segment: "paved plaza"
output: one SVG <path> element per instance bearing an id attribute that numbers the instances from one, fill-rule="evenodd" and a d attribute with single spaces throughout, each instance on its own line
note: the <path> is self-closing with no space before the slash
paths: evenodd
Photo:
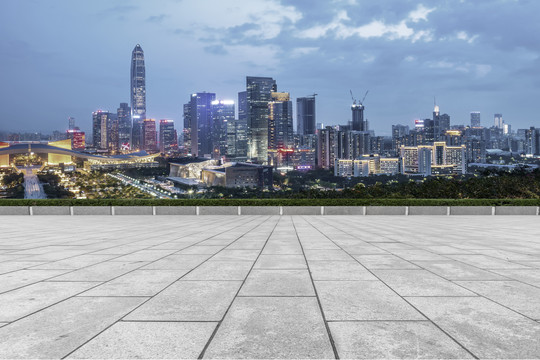
<path id="1" fill-rule="evenodd" d="M 515 359 L 540 358 L 540 221 L 534 216 L 156 216 L 5 216 L 0 217 L 0 358 L 422 358 L 510 358 Z"/>

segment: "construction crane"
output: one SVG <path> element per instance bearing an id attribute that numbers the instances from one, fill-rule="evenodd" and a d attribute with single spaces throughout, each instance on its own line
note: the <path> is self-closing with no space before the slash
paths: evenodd
<path id="1" fill-rule="evenodd" d="M 353 103 L 354 106 L 356 104 L 356 100 L 353 95 L 352 90 L 350 90 L 350 93 Z"/>
<path id="2" fill-rule="evenodd" d="M 360 101 L 360 105 L 363 105 L 363 103 L 369 92 L 369 90 L 367 90 L 361 102 Z"/>

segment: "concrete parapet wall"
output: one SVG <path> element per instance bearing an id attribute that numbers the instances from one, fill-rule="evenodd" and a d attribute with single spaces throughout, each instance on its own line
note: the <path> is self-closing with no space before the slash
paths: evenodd
<path id="1" fill-rule="evenodd" d="M 30 215 L 29 208 L 28 206 L 0 206 L 0 216 L 3 215 Z"/>
<path id="2" fill-rule="evenodd" d="M 241 206 L 240 209 L 240 214 L 243 215 L 280 215 L 280 207 L 278 206 Z"/>
<path id="3" fill-rule="evenodd" d="M 322 214 L 321 207 L 322 206 L 283 206 L 282 209 L 282 215 L 320 215 Z"/>
<path id="4" fill-rule="evenodd" d="M 197 207 L 195 206 L 155 206 L 155 214 L 158 215 L 197 215 Z"/>
<path id="5" fill-rule="evenodd" d="M 366 215 L 407 215 L 407 207 L 405 206 L 366 206 Z"/>
<path id="6" fill-rule="evenodd" d="M 70 207 L 66 206 L 32 206 L 30 211 L 32 215 L 71 215 L 71 211 Z"/>
<path id="7" fill-rule="evenodd" d="M 113 208 L 112 206 L 113 214 L 114 215 L 153 215 L 153 207 L 151 206 L 114 206 Z"/>
<path id="8" fill-rule="evenodd" d="M 410 206 L 409 209 L 408 215 L 448 215 L 449 209 L 449 207 L 445 206 Z"/>
<path id="9" fill-rule="evenodd" d="M 530 206 L 497 206 L 499 207 L 495 207 L 495 215 L 538 215 L 538 207 Z"/>
<path id="10" fill-rule="evenodd" d="M 74 206 L 76 207 L 72 207 L 72 211 L 73 215 L 112 215 L 112 210 L 110 206 Z"/>
<path id="11" fill-rule="evenodd" d="M 493 215 L 494 213 L 494 207 L 488 206 L 451 206 L 450 209 L 450 215 Z"/>
<path id="12" fill-rule="evenodd" d="M 407 206 L 0 206 L 0 216 L 5 215 L 180 215 L 289 215 L 380 215 L 472 215 L 523 215 L 536 216 L 540 215 L 540 208 L 535 206 Z"/>
<path id="13" fill-rule="evenodd" d="M 236 206 L 201 206 L 196 208 L 198 208 L 198 215 L 238 215 L 238 207 Z"/>
<path id="14" fill-rule="evenodd" d="M 366 207 L 362 206 L 324 206 L 324 215 L 365 215 Z"/>

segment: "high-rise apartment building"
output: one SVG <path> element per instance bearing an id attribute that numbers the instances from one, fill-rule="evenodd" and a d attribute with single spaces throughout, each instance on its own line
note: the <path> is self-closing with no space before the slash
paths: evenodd
<path id="1" fill-rule="evenodd" d="M 174 121 L 169 119 L 162 119 L 159 123 L 159 147 L 161 153 L 165 153 L 174 150 L 176 150 L 178 146 L 177 141 L 177 135 L 176 131 L 174 127 Z"/>
<path id="2" fill-rule="evenodd" d="M 75 118 L 73 117 L 68 117 L 68 130 L 74 130 L 75 128 Z"/>
<path id="3" fill-rule="evenodd" d="M 130 92 L 131 108 L 131 117 L 133 122 L 132 131 L 132 148 L 136 149 L 140 149 L 142 144 L 142 125 L 145 118 L 146 120 L 146 96 L 145 73 L 145 66 L 144 53 L 140 45 L 138 43 L 132 52 L 131 65 L 131 74 L 130 78 L 131 82 Z"/>
<path id="4" fill-rule="evenodd" d="M 481 113 L 478 111 L 474 111 L 470 113 L 470 119 L 471 127 L 480 127 L 481 125 Z"/>
<path id="5" fill-rule="evenodd" d="M 116 113 L 110 113 L 107 134 L 108 138 L 107 142 L 108 144 L 108 148 L 109 152 L 114 154 L 118 152 L 120 148 L 119 143 L 119 127 L 118 118 Z"/>
<path id="6" fill-rule="evenodd" d="M 436 142 L 432 145 L 422 145 L 413 147 L 401 146 L 400 150 L 401 166 L 401 170 L 403 174 L 439 175 L 456 174 L 466 174 L 466 149 L 465 145 L 457 146 L 447 146 L 445 142 Z"/>
<path id="7" fill-rule="evenodd" d="M 268 159 L 268 120 L 269 112 L 268 103 L 272 100 L 271 95 L 272 92 L 277 92 L 277 85 L 274 79 L 267 77 L 248 77 L 246 79 L 246 105 L 247 115 L 246 113 L 248 136 L 248 157 L 253 160 L 262 164 L 267 163 Z"/>
<path id="8" fill-rule="evenodd" d="M 293 129 L 293 116 L 292 101 L 290 101 L 290 94 L 285 92 L 271 92 L 271 100 L 268 104 L 269 113 L 268 120 L 268 149 L 274 149 L 272 150 L 292 148 L 294 147 Z"/>
<path id="9" fill-rule="evenodd" d="M 156 124 L 155 119 L 144 119 L 142 127 L 142 149 L 150 153 L 157 151 L 157 143 Z"/>
<path id="10" fill-rule="evenodd" d="M 301 136 L 306 135 L 310 135 L 315 134 L 316 128 L 316 108 L 315 95 L 312 96 L 297 98 L 297 133 Z"/>
<path id="11" fill-rule="evenodd" d="M 127 103 L 121 103 L 117 110 L 118 128 L 118 141 L 120 150 L 129 150 L 131 147 L 132 124 L 131 117 L 131 109 Z"/>
<path id="12" fill-rule="evenodd" d="M 325 129 L 319 130 L 318 134 L 317 149 L 317 164 L 319 168 L 328 169 L 334 167 L 335 158 L 335 143 L 336 131 L 332 126 L 327 126 Z"/>

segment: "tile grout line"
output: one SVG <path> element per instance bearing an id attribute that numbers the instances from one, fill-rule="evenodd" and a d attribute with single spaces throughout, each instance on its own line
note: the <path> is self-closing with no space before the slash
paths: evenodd
<path id="1" fill-rule="evenodd" d="M 205 353 L 212 342 L 220 327 L 225 318 L 233 304 L 238 297 L 241 290 L 259 258 L 264 250 L 265 247 L 275 230 L 281 220 L 281 217 L 278 217 L 276 222 L 259 253 L 253 263 L 250 269 L 242 282 L 235 295 L 222 317 L 218 322 L 215 328 L 202 350 L 197 359 L 203 359 Z M 270 216 L 267 220 L 271 218 Z M 248 232 L 252 230 L 251 228 Z"/>
<path id="2" fill-rule="evenodd" d="M 301 248 L 303 257 L 306 264 L 309 276 L 314 290 L 318 305 L 322 318 L 334 355 L 335 359 L 340 359 L 338 351 L 329 326 L 328 321 L 326 318 L 318 292 L 314 282 L 309 263 L 305 254 L 304 248 L 297 231 L 296 225 L 293 218 L 291 218 L 292 225 L 295 230 L 295 234 L 298 242 Z"/>
<path id="3" fill-rule="evenodd" d="M 391 287 L 385 282 L 359 261 L 346 251 L 339 245 L 337 244 L 319 229 L 312 224 L 312 223 L 307 220 L 304 220 L 309 224 L 316 229 L 338 247 L 374 276 L 382 283 L 404 301 L 417 311 L 429 321 L 442 332 L 445 334 L 457 344 L 474 358 L 479 360 L 479 358 L 462 344 L 456 340 L 456 339 L 443 329 L 431 319 L 413 305 Z M 327 223 L 326 224 L 335 228 L 336 227 Z"/>
<path id="4" fill-rule="evenodd" d="M 220 252 L 227 248 L 225 247 L 202 262 L 198 265 L 193 268 L 165 287 L 152 296 L 147 298 L 147 300 L 143 302 L 125 314 L 119 319 L 115 321 L 108 326 L 104 328 L 89 339 L 81 344 L 64 356 L 62 358 L 63 360 L 84 346 L 117 323 L 122 322 L 124 318 L 145 304 L 164 291 L 184 277 L 199 267 Z M 199 243 L 229 231 L 240 227 L 253 221 L 260 220 L 260 217 L 257 217 L 248 221 L 239 221 L 239 225 L 234 226 L 220 233 L 214 235 L 208 238 L 206 238 L 190 246 L 195 246 Z M 254 228 L 258 226 L 258 224 L 251 228 L 246 232 L 238 237 L 233 243 L 238 240 Z M 152 262 L 155 262 L 173 254 L 170 254 Z M 263 219 L 262 223 L 268 219 Z M 183 249 L 176 251 L 178 252 L 183 250 Z M 232 243 L 227 246 L 228 248 Z"/>

